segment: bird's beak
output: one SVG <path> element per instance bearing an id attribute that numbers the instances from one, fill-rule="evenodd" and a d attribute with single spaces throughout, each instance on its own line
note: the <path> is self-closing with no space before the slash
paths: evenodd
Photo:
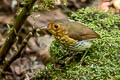
<path id="1" fill-rule="evenodd" d="M 48 26 L 46 24 L 45 26 L 41 26 L 40 29 L 40 30 L 44 32 L 48 32 L 49 30 L 48 31 Z"/>
<path id="2" fill-rule="evenodd" d="M 40 29 L 43 30 L 48 30 L 48 26 L 46 24 L 45 26 L 41 26 Z"/>
<path id="3" fill-rule="evenodd" d="M 41 31 L 51 35 L 51 33 L 50 33 L 47 25 L 43 26 L 41 26 L 40 29 Z"/>

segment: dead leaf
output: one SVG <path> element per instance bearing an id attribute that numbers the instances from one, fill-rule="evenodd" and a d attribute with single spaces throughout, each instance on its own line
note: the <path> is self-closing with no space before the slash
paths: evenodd
<path id="1" fill-rule="evenodd" d="M 14 19 L 14 17 L 13 16 L 9 16 L 3 15 L 1 16 L 0 17 L 0 22 L 6 24 L 12 24 Z"/>

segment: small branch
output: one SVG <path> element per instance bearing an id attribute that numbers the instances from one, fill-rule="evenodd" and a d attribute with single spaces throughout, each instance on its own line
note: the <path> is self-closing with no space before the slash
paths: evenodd
<path id="1" fill-rule="evenodd" d="M 1 66 L 3 62 L 5 58 L 5 57 L 8 53 L 8 52 L 12 45 L 15 41 L 17 35 L 21 28 L 21 27 L 29 15 L 33 5 L 36 1 L 37 0 L 28 0 L 26 3 L 25 1 L 26 5 L 25 3 L 24 7 L 16 18 L 14 24 L 13 25 L 13 29 L 11 29 L 11 30 L 3 45 L 0 50 L 0 64 Z"/>
<path id="2" fill-rule="evenodd" d="M 5 62 L 2 66 L 2 70 L 4 71 L 8 69 L 12 62 L 14 61 L 21 56 L 21 52 L 25 47 L 27 44 L 27 43 L 32 35 L 32 32 L 29 32 L 29 33 L 23 41 L 20 47 L 17 51 L 15 55 L 9 60 Z"/>

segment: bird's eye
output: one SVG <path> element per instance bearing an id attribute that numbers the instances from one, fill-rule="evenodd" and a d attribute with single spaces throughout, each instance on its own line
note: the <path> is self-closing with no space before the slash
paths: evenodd
<path id="1" fill-rule="evenodd" d="M 59 26 L 56 24 L 53 26 L 57 29 Z"/>

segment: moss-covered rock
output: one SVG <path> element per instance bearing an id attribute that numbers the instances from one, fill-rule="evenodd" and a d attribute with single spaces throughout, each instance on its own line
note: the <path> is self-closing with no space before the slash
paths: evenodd
<path id="1" fill-rule="evenodd" d="M 73 53 L 69 52 L 66 50 L 61 46 L 59 44 L 57 41 L 53 41 L 51 45 L 51 49 L 50 51 L 52 56 L 52 60 L 50 64 L 48 64 L 47 69 L 39 74 L 36 75 L 36 78 L 45 79 L 65 80 L 63 79 L 71 80 L 69 79 L 76 80 L 120 80 L 120 29 L 119 31 L 120 23 L 120 15 L 109 14 L 95 9 L 87 8 L 85 9 L 80 9 L 79 11 L 75 12 L 74 12 L 70 15 L 70 19 L 74 20 L 86 25 L 90 28 L 92 29 L 100 35 L 101 37 L 100 39 L 96 39 L 93 43 L 93 47 L 88 50 L 89 51 L 81 52 L 83 53 L 87 52 L 87 54 L 83 61 L 82 66 L 80 61 L 82 54 L 74 54 L 73 56 Z"/>

